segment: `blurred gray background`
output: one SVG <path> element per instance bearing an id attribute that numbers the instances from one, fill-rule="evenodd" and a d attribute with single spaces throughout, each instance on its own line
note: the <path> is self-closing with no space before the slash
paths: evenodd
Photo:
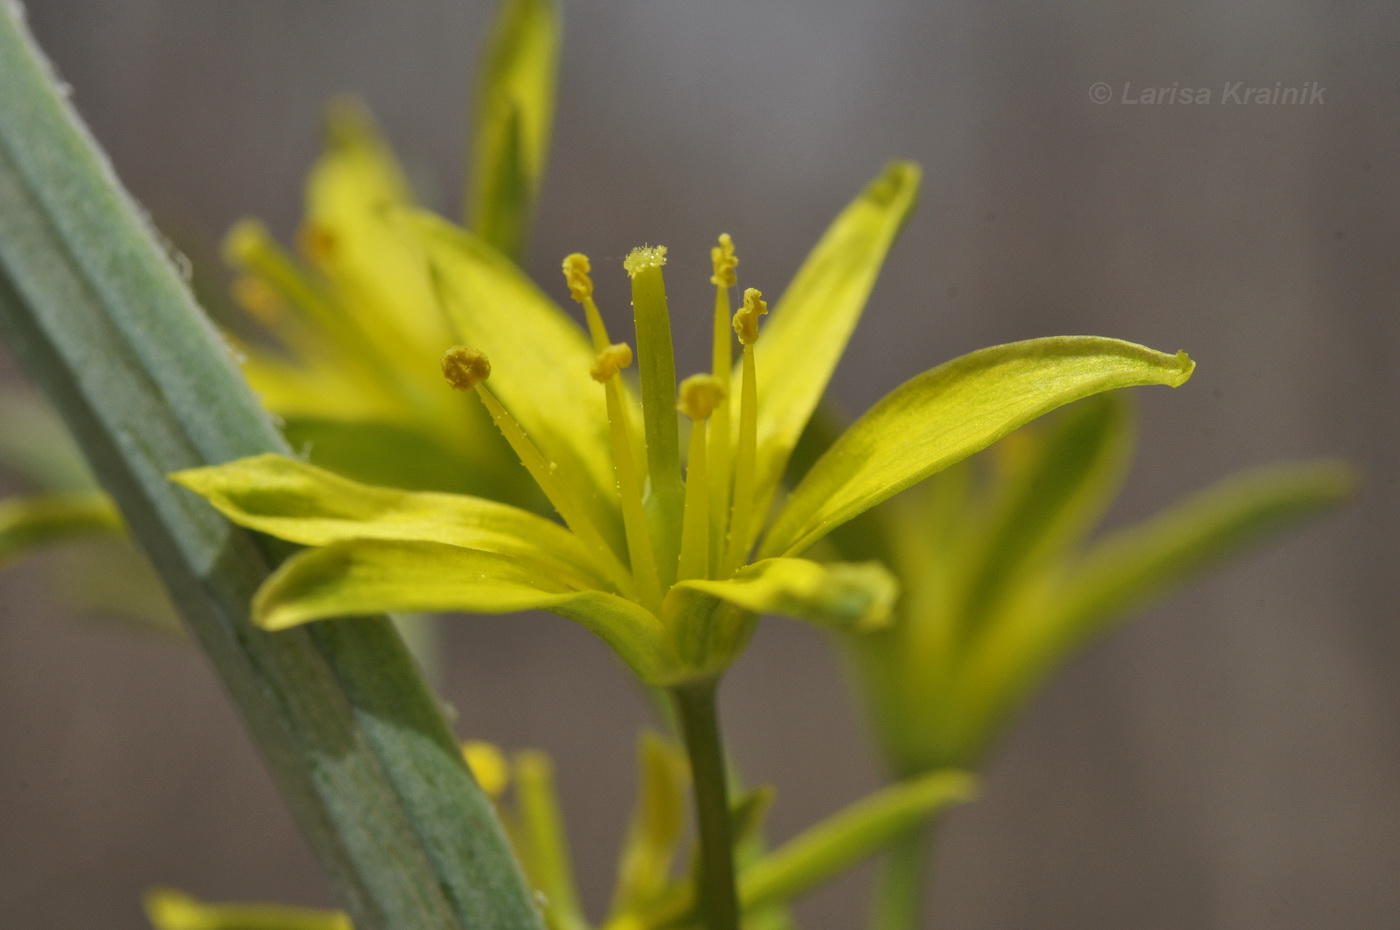
<path id="1" fill-rule="evenodd" d="M 1359 502 L 1218 573 L 1088 652 L 1051 686 L 990 767 L 984 799 L 952 816 L 940 851 L 932 925 L 950 928 L 1207 928 L 1295 930 L 1395 927 L 1400 903 L 1400 633 L 1394 572 L 1399 263 L 1400 13 L 1393 4 L 1242 0 L 1201 3 L 788 2 L 568 4 L 559 120 L 531 268 L 557 294 L 559 256 L 580 249 L 605 268 L 639 242 L 667 243 L 682 371 L 698 368 L 707 351 L 708 244 L 720 230 L 735 235 L 745 282 L 778 292 L 828 220 L 889 157 L 917 158 L 926 170 L 922 203 L 892 255 L 833 388 L 852 411 L 933 363 L 983 345 L 1041 335 L 1094 332 L 1192 353 L 1200 370 L 1181 391 L 1144 390 L 1141 454 L 1115 521 L 1134 518 L 1249 463 L 1319 455 L 1345 455 L 1366 471 Z M 202 896 L 330 903 L 325 885 L 205 663 L 185 644 L 65 617 L 31 567 L 0 577 L 0 925 L 19 928 L 140 928 L 139 892 L 169 883 Z M 29 3 L 30 20 L 126 183 L 187 252 L 205 257 L 233 220 L 253 214 L 291 234 L 324 100 L 350 90 L 369 100 L 429 204 L 457 213 L 469 85 L 490 7 L 480 3 L 42 1 Z M 601 644 L 561 619 L 460 619 L 449 626 L 447 694 L 461 734 L 554 753 L 589 907 L 600 915 L 633 785 L 634 732 L 648 719 L 644 702 Z M 782 839 L 879 783 L 836 662 L 813 631 L 771 620 L 721 693 L 733 747 L 752 777 L 779 785 L 772 833 Z M 868 871 L 807 899 L 799 914 L 810 929 L 860 926 Z M 1272 107 L 1219 104 L 1223 84 L 1324 86 L 1322 104 Z M 1125 105 L 1145 86 L 1214 88 L 1211 106 Z M 622 276 L 599 273 L 600 295 L 617 321 L 627 309 Z M 1097 81 L 1110 84 L 1110 103 L 1090 100 Z"/>

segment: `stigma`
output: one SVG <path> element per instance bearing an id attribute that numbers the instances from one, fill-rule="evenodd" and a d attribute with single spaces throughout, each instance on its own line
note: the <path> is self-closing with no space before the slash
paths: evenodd
<path id="1" fill-rule="evenodd" d="M 743 305 L 733 318 L 733 328 L 741 344 L 748 346 L 756 342 L 758 334 L 758 318 L 768 312 L 767 304 L 759 290 L 754 288 L 749 288 L 744 291 Z"/>
<path id="2" fill-rule="evenodd" d="M 563 261 L 563 270 L 570 293 L 571 298 L 576 302 L 581 304 L 593 295 L 593 284 L 590 273 L 591 265 L 587 256 L 580 253 L 574 253 L 565 257 Z"/>
<path id="3" fill-rule="evenodd" d="M 642 246 L 632 250 L 624 260 L 624 268 L 630 277 L 634 278 L 643 271 L 654 268 L 659 269 L 665 265 L 667 250 L 665 246 L 658 246 L 654 247 Z"/>
<path id="4" fill-rule="evenodd" d="M 721 288 L 733 287 L 737 282 L 736 268 L 740 260 L 735 253 L 732 239 L 729 234 L 725 233 L 718 236 L 718 245 L 711 248 L 711 253 L 713 272 L 710 282 Z"/>

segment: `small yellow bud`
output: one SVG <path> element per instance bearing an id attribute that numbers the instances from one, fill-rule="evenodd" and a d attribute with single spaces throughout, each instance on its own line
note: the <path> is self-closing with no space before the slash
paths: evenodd
<path id="1" fill-rule="evenodd" d="M 735 270 L 739 262 L 734 250 L 733 242 L 729 234 L 725 233 L 718 237 L 718 245 L 711 249 L 713 272 L 710 281 L 718 287 L 733 287 L 737 282 L 737 276 Z"/>
<path id="2" fill-rule="evenodd" d="M 251 274 L 244 274 L 237 278 L 233 287 L 234 298 L 248 313 L 265 326 L 272 326 L 287 314 L 287 305 L 273 287 L 262 278 Z"/>
<path id="3" fill-rule="evenodd" d="M 643 271 L 650 268 L 659 268 L 665 265 L 667 250 L 665 246 L 652 247 L 644 246 L 633 249 L 624 260 L 624 268 L 630 276 L 634 278 Z"/>
<path id="4" fill-rule="evenodd" d="M 223 241 L 222 255 L 225 262 L 237 268 L 245 268 L 253 264 L 260 255 L 264 255 L 268 252 L 271 236 L 266 227 L 259 221 L 250 219 L 239 220 L 230 230 Z"/>
<path id="5" fill-rule="evenodd" d="M 687 378 L 680 384 L 678 409 L 692 421 L 707 419 L 726 397 L 727 393 L 723 383 L 713 375 L 697 374 Z"/>
<path id="6" fill-rule="evenodd" d="M 569 288 L 571 299 L 580 304 L 593 295 L 593 283 L 590 275 L 591 267 L 589 259 L 581 253 L 574 253 L 565 257 L 563 261 L 563 271 Z"/>
<path id="7" fill-rule="evenodd" d="M 604 383 L 617 374 L 619 370 L 629 367 L 633 359 L 633 354 L 629 345 L 625 343 L 617 343 L 607 347 L 598 354 L 590 373 L 592 378 L 599 383 Z"/>
<path id="8" fill-rule="evenodd" d="M 767 304 L 759 290 L 748 287 L 744 292 L 743 305 L 733 318 L 733 327 L 741 344 L 750 346 L 756 341 L 758 334 L 758 317 L 768 312 Z"/>
<path id="9" fill-rule="evenodd" d="M 482 790 L 492 799 L 497 799 L 505 790 L 509 782 L 509 766 L 503 754 L 494 744 L 482 741 L 468 741 L 461 746 L 465 761 Z"/>
<path id="10" fill-rule="evenodd" d="M 451 386 L 458 390 L 469 391 L 488 379 L 491 373 L 491 365 L 486 355 L 478 350 L 464 346 L 455 346 L 445 353 L 441 365 L 442 373 Z"/>
<path id="11" fill-rule="evenodd" d="M 298 244 L 303 254 L 314 263 L 324 265 L 334 260 L 338 251 L 339 241 L 335 232 L 324 224 L 308 223 L 298 233 Z"/>

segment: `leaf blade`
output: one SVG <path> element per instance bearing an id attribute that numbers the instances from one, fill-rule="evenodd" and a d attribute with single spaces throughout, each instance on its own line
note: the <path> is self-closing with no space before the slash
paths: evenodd
<path id="1" fill-rule="evenodd" d="M 38 547 L 70 539 L 98 535 L 121 534 L 123 526 L 119 511 L 106 495 L 98 491 L 44 494 L 0 500 L 0 571 Z"/>
<path id="2" fill-rule="evenodd" d="M 740 878 L 740 900 L 746 912 L 788 901 L 842 872 L 904 834 L 947 805 L 971 799 L 975 792 L 976 779 L 963 772 L 940 770 L 892 785 L 854 804 L 773 851 L 746 870 Z"/>
<path id="3" fill-rule="evenodd" d="M 318 629 L 272 637 L 247 625 L 247 604 L 268 567 L 269 553 L 193 496 L 166 481 L 167 472 L 285 448 L 239 377 L 225 346 L 193 302 L 179 274 L 69 106 L 20 20 L 17 6 L 0 7 L 0 330 L 59 411 L 178 602 L 191 629 L 230 692 L 291 808 L 359 930 L 409 926 L 445 930 L 465 927 L 538 928 L 538 918 L 489 805 L 472 782 L 434 701 L 387 620 L 347 620 Z"/>
<path id="4" fill-rule="evenodd" d="M 1046 600 L 1059 606 L 1047 616 L 1021 610 L 987 633 L 967 662 L 954 699 L 963 710 L 962 754 L 968 757 L 981 751 L 1019 705 L 1078 646 L 1103 632 L 1134 608 L 1254 542 L 1332 506 L 1348 497 L 1355 485 L 1355 472 L 1340 462 L 1262 466 L 1225 479 L 1152 518 L 1098 541 L 1066 581 L 1048 593 Z"/>

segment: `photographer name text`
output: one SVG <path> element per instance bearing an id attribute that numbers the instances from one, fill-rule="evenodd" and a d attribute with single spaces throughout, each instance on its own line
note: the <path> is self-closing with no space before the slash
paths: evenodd
<path id="1" fill-rule="evenodd" d="M 1316 81 L 1293 84 L 1252 85 L 1242 81 L 1227 81 L 1217 86 L 1190 86 L 1175 82 L 1168 86 L 1138 86 L 1126 81 L 1116 88 L 1106 82 L 1097 82 L 1089 87 L 1090 100 L 1096 104 L 1114 103 L 1126 106 L 1234 105 L 1275 107 L 1284 106 L 1318 106 L 1325 103 L 1326 88 Z"/>

